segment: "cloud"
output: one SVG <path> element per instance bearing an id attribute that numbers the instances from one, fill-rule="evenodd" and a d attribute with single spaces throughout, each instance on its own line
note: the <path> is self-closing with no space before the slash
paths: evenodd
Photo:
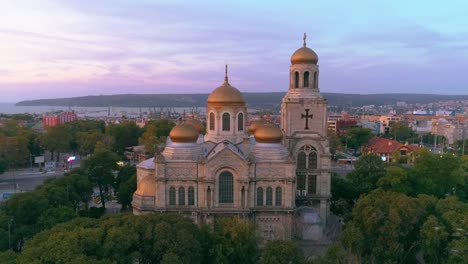
<path id="1" fill-rule="evenodd" d="M 310 33 L 308 43 L 318 54 L 321 72 L 321 87 L 326 91 L 407 91 L 438 90 L 452 92 L 445 84 L 451 84 L 455 92 L 467 80 L 459 68 L 466 67 L 468 35 L 458 29 L 443 30 L 431 16 L 438 13 L 414 10 L 414 16 L 424 12 L 424 21 L 403 16 L 401 3 L 381 4 L 370 2 L 364 6 L 343 1 L 339 4 L 316 2 L 304 3 L 301 8 L 285 3 L 236 1 L 232 2 L 207 1 L 189 2 L 180 0 L 163 1 L 85 0 L 59 1 L 47 0 L 34 2 L 26 10 L 20 0 L 20 4 L 0 5 L 9 15 L 0 19 L 0 58 L 0 92 L 29 88 L 28 92 L 15 92 L 17 98 L 29 98 L 35 96 L 54 97 L 58 94 L 87 94 L 135 92 L 139 93 L 184 91 L 191 92 L 209 92 L 220 84 L 223 78 L 224 64 L 230 64 L 230 82 L 242 91 L 283 91 L 287 89 L 290 55 L 301 46 L 303 30 Z"/>

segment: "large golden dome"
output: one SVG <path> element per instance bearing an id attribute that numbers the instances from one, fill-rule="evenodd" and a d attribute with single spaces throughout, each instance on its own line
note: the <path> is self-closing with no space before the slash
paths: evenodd
<path id="1" fill-rule="evenodd" d="M 191 125 L 196 129 L 199 134 L 202 134 L 205 128 L 201 121 L 200 121 L 196 119 L 191 119 L 186 121 L 185 122 L 185 123 Z"/>
<path id="2" fill-rule="evenodd" d="M 230 85 L 228 81 L 227 70 L 227 64 L 226 66 L 226 71 L 225 82 L 220 86 L 213 91 L 208 97 L 207 102 L 210 103 L 245 103 L 245 100 L 241 92 L 236 88 Z"/>
<path id="3" fill-rule="evenodd" d="M 283 137 L 283 133 L 279 127 L 273 124 L 269 123 L 260 126 L 255 130 L 254 135 L 256 142 L 261 143 L 280 143 Z"/>
<path id="4" fill-rule="evenodd" d="M 198 132 L 193 125 L 185 123 L 183 123 L 174 127 L 171 131 L 169 135 L 169 136 L 172 141 L 172 142 L 179 143 L 193 143 L 197 141 L 199 134 Z"/>
<path id="5" fill-rule="evenodd" d="M 303 47 L 302 47 L 295 51 L 291 57 L 291 63 L 294 64 L 317 64 L 318 62 L 318 55 L 311 49 L 306 46 L 306 35 L 304 32 L 304 40 Z"/>
<path id="6" fill-rule="evenodd" d="M 135 193 L 136 194 L 140 196 L 155 196 L 156 194 L 156 185 L 154 180 L 150 177 L 146 177 L 140 181 L 138 185 L 138 188 Z"/>
<path id="7" fill-rule="evenodd" d="M 255 131 L 261 126 L 267 123 L 266 122 L 266 121 L 262 119 L 258 119 L 260 120 L 255 120 L 251 122 L 248 128 L 248 133 L 249 135 L 254 134 Z"/>

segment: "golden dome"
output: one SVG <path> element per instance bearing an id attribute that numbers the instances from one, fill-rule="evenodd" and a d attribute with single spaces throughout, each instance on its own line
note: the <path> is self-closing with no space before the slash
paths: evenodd
<path id="1" fill-rule="evenodd" d="M 267 123 L 266 122 L 266 121 L 262 119 L 258 119 L 260 120 L 255 120 L 251 122 L 248 128 L 248 134 L 250 135 L 254 133 L 259 127 Z"/>
<path id="2" fill-rule="evenodd" d="M 228 81 L 227 69 L 227 65 L 226 64 L 226 69 L 225 82 L 220 86 L 213 91 L 208 97 L 207 102 L 210 103 L 245 103 L 245 100 L 241 92 L 236 88 L 230 85 Z"/>
<path id="3" fill-rule="evenodd" d="M 306 46 L 306 35 L 304 32 L 304 39 L 303 37 L 304 42 L 302 47 L 295 51 L 291 57 L 291 63 L 294 64 L 317 64 L 318 62 L 318 55 L 311 49 L 307 47 Z"/>
<path id="4" fill-rule="evenodd" d="M 171 131 L 169 135 L 169 136 L 172 141 L 172 142 L 179 143 L 192 143 L 197 141 L 199 134 L 198 132 L 193 125 L 185 123 L 183 123 L 174 127 Z"/>
<path id="5" fill-rule="evenodd" d="M 156 185 L 154 180 L 150 177 L 146 177 L 140 181 L 138 185 L 138 188 L 135 193 L 136 194 L 140 196 L 155 196 L 156 194 Z"/>
<path id="6" fill-rule="evenodd" d="M 196 129 L 199 134 L 202 134 L 205 128 L 201 121 L 200 121 L 196 119 L 191 119 L 189 120 L 188 120 L 184 123 L 191 125 Z"/>
<path id="7" fill-rule="evenodd" d="M 318 57 L 316 53 L 311 49 L 304 46 L 295 51 L 291 57 L 291 63 L 294 64 L 317 64 L 318 62 Z"/>
<path id="8" fill-rule="evenodd" d="M 254 135 L 256 142 L 261 143 L 280 143 L 283 137 L 283 133 L 279 127 L 273 124 L 269 123 L 260 126 L 255 130 Z"/>

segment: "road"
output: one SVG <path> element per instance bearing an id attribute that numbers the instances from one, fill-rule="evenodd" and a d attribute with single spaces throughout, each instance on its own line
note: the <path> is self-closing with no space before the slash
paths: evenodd
<path id="1" fill-rule="evenodd" d="M 59 177 L 63 176 L 64 172 L 63 170 L 54 171 L 46 172 L 48 173 L 39 172 L 37 168 L 32 169 L 25 169 L 8 171 L 0 175 L 0 201 L 3 201 L 3 193 L 12 193 L 19 192 L 30 191 L 34 189 L 39 185 L 43 183 L 45 179 L 50 178 Z M 78 167 L 75 164 L 74 167 Z M 14 188 L 16 183 L 16 189 Z"/>

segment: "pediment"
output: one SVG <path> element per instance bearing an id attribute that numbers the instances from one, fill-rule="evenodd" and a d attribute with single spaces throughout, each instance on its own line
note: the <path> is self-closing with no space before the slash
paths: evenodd
<path id="1" fill-rule="evenodd" d="M 222 168 L 231 168 L 238 172 L 243 171 L 247 171 L 248 165 L 248 161 L 237 153 L 235 153 L 232 149 L 228 148 L 223 148 L 223 149 L 213 154 L 213 157 L 211 154 L 209 158 L 207 162 L 208 169 L 214 172 Z"/>

